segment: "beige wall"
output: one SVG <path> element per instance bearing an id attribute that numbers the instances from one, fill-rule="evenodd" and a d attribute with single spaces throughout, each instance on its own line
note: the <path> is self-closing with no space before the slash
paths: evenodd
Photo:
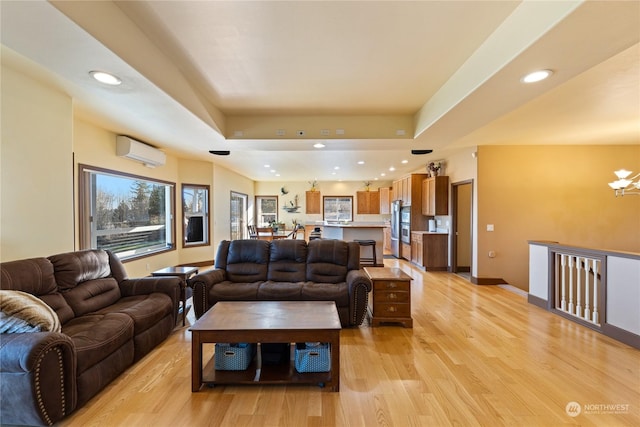
<path id="1" fill-rule="evenodd" d="M 1 76 L 1 139 L 1 181 L 0 260 L 7 261 L 29 257 L 36 257 L 74 250 L 73 169 L 72 142 L 72 101 L 69 96 L 38 83 L 2 64 Z"/>
<path id="2" fill-rule="evenodd" d="M 528 289 L 528 240 L 550 240 L 568 244 L 593 248 L 640 252 L 640 196 L 615 197 L 607 184 L 615 179 L 613 171 L 622 168 L 640 172 L 640 145 L 623 146 L 480 146 L 478 153 L 478 278 L 502 278 L 508 283 L 523 289 Z M 494 224 L 494 232 L 485 231 L 487 224 Z M 495 251 L 495 258 L 488 258 L 489 251 Z"/>

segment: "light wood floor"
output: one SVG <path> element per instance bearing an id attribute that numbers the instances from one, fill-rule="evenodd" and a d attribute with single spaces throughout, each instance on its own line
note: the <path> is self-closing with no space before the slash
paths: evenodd
<path id="1" fill-rule="evenodd" d="M 421 272 L 406 262 L 386 259 L 385 266 L 399 266 L 413 277 L 412 289 L 414 329 L 392 326 L 371 328 L 367 325 L 341 331 L 341 388 L 339 393 L 326 392 L 316 386 L 220 386 L 191 393 L 190 338 L 189 326 L 177 328 L 168 340 L 121 376 L 86 405 L 60 424 L 66 426 L 398 426 L 636 426 L 640 425 L 640 351 L 529 304 L 524 296 L 496 286 L 476 286 L 453 274 Z M 574 417 L 569 416 L 566 407 L 575 401 L 581 413 Z M 189 320 L 195 321 L 191 310 Z"/>

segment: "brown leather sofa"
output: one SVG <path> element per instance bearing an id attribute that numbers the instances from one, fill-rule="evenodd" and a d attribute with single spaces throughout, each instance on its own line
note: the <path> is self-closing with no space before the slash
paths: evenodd
<path id="1" fill-rule="evenodd" d="M 356 326 L 361 324 L 366 314 L 368 294 L 371 290 L 371 282 L 359 265 L 360 249 L 358 243 L 335 240 L 313 240 L 308 243 L 303 240 L 282 239 L 267 241 L 250 239 L 246 240 L 222 241 L 219 246 L 215 262 L 215 269 L 203 272 L 189 279 L 188 283 L 193 289 L 193 301 L 195 314 L 198 318 L 218 301 L 241 301 L 268 300 L 289 301 L 294 300 L 317 301 L 334 301 L 343 327 Z"/>
<path id="2" fill-rule="evenodd" d="M 15 297 L 19 306 L 23 297 L 40 302 L 34 298 L 14 291 L 20 291 L 36 296 L 46 304 L 45 308 L 58 317 L 60 332 L 3 333 L 0 337 L 0 391 L 2 396 L 0 407 L 0 425 L 51 425 L 85 403 L 130 366 L 143 357 L 170 335 L 176 324 L 182 279 L 175 277 L 151 277 L 128 279 L 123 264 L 110 251 L 90 250 L 8 262 L 0 264 L 0 286 L 6 301 Z"/>

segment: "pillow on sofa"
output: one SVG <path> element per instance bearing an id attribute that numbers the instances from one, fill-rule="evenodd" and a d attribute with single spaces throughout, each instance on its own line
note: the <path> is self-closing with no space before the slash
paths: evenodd
<path id="1" fill-rule="evenodd" d="M 60 332 L 61 328 L 60 322 L 58 317 L 54 310 L 37 297 L 31 294 L 19 291 L 9 290 L 0 290 L 0 310 L 3 314 L 0 317 L 0 333 L 9 333 L 43 331 Z"/>

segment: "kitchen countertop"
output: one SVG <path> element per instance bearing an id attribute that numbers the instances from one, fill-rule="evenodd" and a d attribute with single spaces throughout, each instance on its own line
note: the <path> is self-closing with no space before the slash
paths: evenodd
<path id="1" fill-rule="evenodd" d="M 425 231 L 421 231 L 411 230 L 411 233 L 427 234 L 431 234 L 436 235 L 443 234 L 447 235 L 449 234 L 448 232 L 440 231 L 433 232 Z"/>
<path id="2" fill-rule="evenodd" d="M 349 228 L 383 228 L 387 227 L 383 224 L 331 224 L 324 224 L 321 226 L 326 227 L 330 227 Z"/>

